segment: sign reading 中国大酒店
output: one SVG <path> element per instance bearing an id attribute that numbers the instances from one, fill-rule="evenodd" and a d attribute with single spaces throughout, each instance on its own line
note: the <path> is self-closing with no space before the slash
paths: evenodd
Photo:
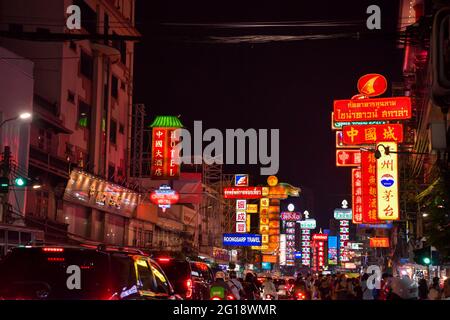
<path id="1" fill-rule="evenodd" d="M 381 157 L 377 161 L 377 197 L 378 219 L 383 220 L 399 220 L 399 209 L 398 178 L 398 159 L 396 151 L 397 151 L 397 144 L 392 142 L 381 142 L 377 145 L 377 149 L 381 151 Z M 390 153 L 386 155 L 385 148 L 389 148 Z M 384 148 L 380 145 L 384 145 Z"/>
<path id="2" fill-rule="evenodd" d="M 179 138 L 176 133 L 177 128 L 159 127 L 154 127 L 152 130 L 152 149 L 151 172 L 151 178 L 157 180 L 178 179 L 180 173 L 178 156 L 176 146 L 179 141 Z"/>
<path id="3" fill-rule="evenodd" d="M 223 246 L 261 246 L 261 235 L 257 234 L 223 234 Z"/>
<path id="4" fill-rule="evenodd" d="M 412 115 L 411 110 L 411 98 L 407 97 L 392 97 L 388 98 L 376 98 L 366 99 L 344 100 L 334 100 L 334 109 L 333 113 L 334 121 L 359 121 L 382 120 L 401 120 L 410 119 Z"/>

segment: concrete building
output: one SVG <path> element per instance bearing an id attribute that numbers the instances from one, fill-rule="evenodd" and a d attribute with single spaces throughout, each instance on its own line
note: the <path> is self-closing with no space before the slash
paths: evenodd
<path id="1" fill-rule="evenodd" d="M 134 1 L 106 0 L 65 1 L 55 0 L 32 1 L 20 0 L 14 2 L 2 0 L 0 4 L 0 14 L 1 28 L 20 34 L 24 32 L 36 32 L 36 38 L 42 36 L 45 40 L 47 34 L 66 34 L 85 35 L 89 39 L 74 41 L 31 41 L 14 38 L 0 38 L 0 44 L 34 62 L 34 78 L 33 121 L 31 126 L 29 155 L 29 175 L 40 179 L 43 186 L 40 191 L 29 191 L 25 212 L 30 219 L 29 223 L 45 229 L 47 240 L 66 240 L 68 234 L 73 238 L 124 245 L 140 242 L 139 235 L 152 234 L 153 222 L 144 223 L 141 218 L 135 222 L 140 195 L 127 187 L 127 169 L 129 162 L 130 126 L 133 86 L 133 59 L 134 45 L 133 41 L 113 40 L 94 40 L 94 35 L 140 36 L 134 25 Z M 81 8 L 81 30 L 67 30 L 66 25 L 66 8 L 73 3 Z"/>

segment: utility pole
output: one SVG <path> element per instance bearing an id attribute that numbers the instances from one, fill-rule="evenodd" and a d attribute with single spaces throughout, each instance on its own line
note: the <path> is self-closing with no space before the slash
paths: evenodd
<path id="1" fill-rule="evenodd" d="M 10 165 L 11 153 L 9 145 L 4 147 L 2 166 L 1 164 L 2 177 L 6 177 L 8 180 L 8 187 L 6 192 L 0 194 L 0 206 L 1 210 L 0 217 L 0 223 L 7 223 L 9 210 L 9 206 L 8 202 L 9 196 L 9 181 L 11 168 Z"/>

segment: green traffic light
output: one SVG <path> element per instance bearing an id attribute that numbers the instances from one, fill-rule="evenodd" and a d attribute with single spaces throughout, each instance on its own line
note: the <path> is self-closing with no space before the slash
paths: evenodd
<path id="1" fill-rule="evenodd" d="M 20 177 L 19 177 L 17 178 L 16 178 L 14 182 L 15 182 L 15 185 L 21 187 L 26 185 L 26 183 L 25 179 L 24 179 Z"/>
<path id="2" fill-rule="evenodd" d="M 425 257 L 424 259 L 423 257 L 423 262 L 428 265 L 429 264 L 431 263 L 431 259 L 427 257 Z"/>

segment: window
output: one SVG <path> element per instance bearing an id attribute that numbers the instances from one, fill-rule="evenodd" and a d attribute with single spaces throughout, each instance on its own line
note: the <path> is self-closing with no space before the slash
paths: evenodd
<path id="1" fill-rule="evenodd" d="M 81 27 L 91 34 L 96 34 L 97 32 L 97 13 L 84 1 L 86 0 L 75 0 L 74 4 L 79 6 L 82 14 L 81 23 Z"/>
<path id="2" fill-rule="evenodd" d="M 75 103 L 75 95 L 72 91 L 68 90 L 68 93 L 67 100 L 72 103 Z"/>
<path id="3" fill-rule="evenodd" d="M 90 122 L 90 117 L 91 109 L 89 105 L 82 101 L 79 101 L 78 116 L 78 126 L 85 128 L 89 128 Z"/>
<path id="4" fill-rule="evenodd" d="M 38 141 L 38 148 L 46 152 L 51 152 L 52 150 L 52 140 L 53 136 L 52 132 L 43 128 L 40 128 L 39 130 Z"/>
<path id="5" fill-rule="evenodd" d="M 152 263 L 150 263 L 152 272 L 156 281 L 156 292 L 169 295 L 171 292 L 169 283 L 162 270 L 156 265 Z"/>
<path id="6" fill-rule="evenodd" d="M 117 132 L 117 122 L 115 120 L 111 119 L 110 122 L 110 142 L 114 144 L 116 144 Z"/>
<path id="7" fill-rule="evenodd" d="M 120 134 L 124 134 L 124 125 L 123 124 L 119 124 L 119 132 Z"/>
<path id="8" fill-rule="evenodd" d="M 93 58 L 88 54 L 83 51 L 81 51 L 80 62 L 80 73 L 89 79 L 92 79 L 93 75 Z"/>
<path id="9" fill-rule="evenodd" d="M 118 78 L 116 76 L 112 75 L 111 86 L 111 96 L 117 99 L 118 97 Z"/>
<path id="10" fill-rule="evenodd" d="M 138 260 L 137 262 L 136 260 L 136 265 L 138 276 L 138 285 L 139 289 L 150 291 L 154 291 L 154 280 L 151 272 L 146 261 L 144 260 Z"/>

